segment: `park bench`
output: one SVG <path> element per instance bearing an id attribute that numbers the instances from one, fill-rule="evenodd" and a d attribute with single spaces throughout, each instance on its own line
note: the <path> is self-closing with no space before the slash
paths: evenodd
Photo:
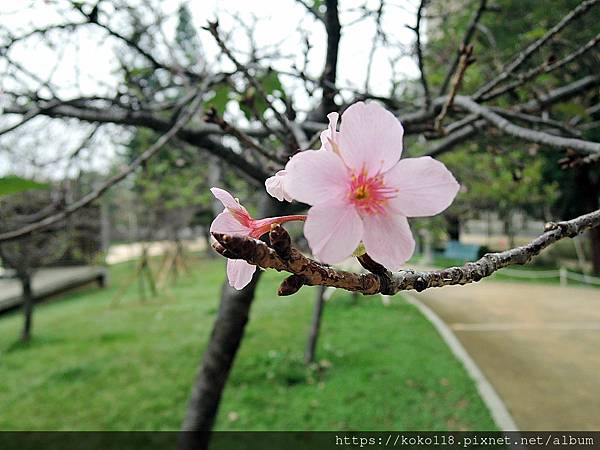
<path id="1" fill-rule="evenodd" d="M 447 245 L 443 255 L 444 258 L 453 259 L 464 260 L 462 261 L 470 260 L 474 260 L 478 259 L 481 251 L 481 247 L 477 245 L 473 244 L 464 244 L 458 241 L 452 240 L 447 243 Z"/>

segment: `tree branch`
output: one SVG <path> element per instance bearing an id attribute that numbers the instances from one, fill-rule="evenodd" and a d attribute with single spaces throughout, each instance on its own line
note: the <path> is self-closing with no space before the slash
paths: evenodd
<path id="1" fill-rule="evenodd" d="M 425 109 L 429 111 L 431 104 L 431 97 L 424 65 L 424 57 L 422 52 L 421 37 L 421 22 L 423 17 L 423 13 L 428 0 L 421 0 L 417 12 L 417 19 L 415 27 L 413 29 L 416 34 L 416 48 L 419 71 L 420 71 L 420 78 L 424 93 L 424 99 Z"/>
<path id="2" fill-rule="evenodd" d="M 85 104 L 81 104 L 76 100 L 62 102 L 58 105 L 50 107 L 46 105 L 37 108 L 39 114 L 54 118 L 69 117 L 89 122 L 108 123 L 146 127 L 158 132 L 167 132 L 172 125 L 170 121 L 144 110 L 138 111 L 119 108 L 100 108 Z M 263 168 L 252 164 L 242 156 L 220 142 L 210 137 L 212 135 L 220 136 L 225 133 L 215 124 L 203 124 L 202 126 L 184 127 L 179 130 L 178 137 L 187 143 L 203 149 L 223 160 L 228 162 L 259 184 L 263 183 L 269 175 Z M 28 115 L 29 109 L 18 106 L 9 106 L 5 108 L 5 113 Z M 264 136 L 266 132 L 262 130 L 247 130 L 246 134 Z"/>
<path id="3" fill-rule="evenodd" d="M 510 77 L 516 69 L 520 67 L 523 63 L 529 59 L 533 53 L 534 53 L 572 21 L 586 12 L 592 7 L 597 4 L 600 0 L 585 0 L 564 17 L 542 37 L 531 44 L 524 50 L 510 63 L 506 66 L 502 72 L 479 89 L 473 96 L 475 100 L 479 100 L 503 81 Z"/>
<path id="4" fill-rule="evenodd" d="M 288 133 L 287 135 L 280 131 L 274 130 L 281 140 L 288 145 L 292 153 L 296 151 L 300 146 L 296 138 L 295 133 L 287 118 L 282 114 L 276 108 L 261 84 L 250 72 L 247 67 L 240 62 L 237 59 L 226 45 L 219 33 L 219 29 L 218 22 L 210 22 L 205 29 L 210 32 L 221 50 L 231 61 L 236 66 L 237 70 L 243 73 L 253 87 L 263 99 L 273 113 L 275 117 L 280 124 Z"/>
<path id="5" fill-rule="evenodd" d="M 280 285 L 278 295 L 290 295 L 296 292 L 304 285 L 312 286 L 317 285 L 334 287 L 369 295 L 378 293 L 392 295 L 405 290 L 413 290 L 422 291 L 429 288 L 453 285 L 462 285 L 478 281 L 507 266 L 526 264 L 544 249 L 563 238 L 576 236 L 589 229 L 600 226 L 600 209 L 568 221 L 546 224 L 546 231 L 538 237 L 525 245 L 501 252 L 487 254 L 475 262 L 469 262 L 461 267 L 452 267 L 440 270 L 426 271 L 405 270 L 397 272 L 390 272 L 369 258 L 360 262 L 375 273 L 361 274 L 339 270 L 304 256 L 296 249 L 291 246 L 289 234 L 280 226 L 273 227 L 270 234 L 271 245 L 249 237 L 213 234 L 217 242 L 213 246 L 218 252 L 234 259 L 243 259 L 262 268 L 286 272 L 292 274 Z"/>
<path id="6" fill-rule="evenodd" d="M 452 105 L 455 97 L 461 85 L 465 72 L 469 65 L 473 63 L 474 61 L 472 57 L 473 51 L 473 46 L 470 44 L 465 47 L 461 47 L 459 63 L 455 73 L 452 79 L 451 89 L 446 101 L 443 106 L 439 114 L 436 118 L 434 124 L 434 129 L 439 132 L 442 132 L 442 123 L 449 109 Z"/>
<path id="7" fill-rule="evenodd" d="M 297 3 L 301 4 L 314 18 L 321 22 L 324 22 L 324 18 L 321 13 L 312 6 L 308 5 L 304 0 L 295 0 L 296 2 Z"/>
<path id="8" fill-rule="evenodd" d="M 546 74 L 566 65 L 584 54 L 588 51 L 596 47 L 600 41 L 600 33 L 599 33 L 584 45 L 565 57 L 551 64 L 544 63 L 522 74 L 518 74 L 516 80 L 486 94 L 481 96 L 481 101 L 489 101 L 524 84 L 538 75 L 542 74 Z"/>
<path id="9" fill-rule="evenodd" d="M 115 175 L 111 177 L 94 190 L 77 201 L 68 205 L 62 210 L 49 215 L 40 220 L 15 230 L 0 234 L 0 242 L 4 242 L 14 240 L 31 234 L 37 231 L 44 229 L 53 224 L 60 221 L 101 197 L 109 188 L 121 181 L 151 158 L 179 132 L 197 112 L 202 105 L 202 92 L 199 92 L 196 97 L 191 103 L 187 111 L 182 114 L 176 121 L 169 131 L 163 135 L 151 146 L 147 149 L 130 164 Z"/>
<path id="10" fill-rule="evenodd" d="M 480 0 L 479 6 L 472 18 L 464 37 L 460 45 L 453 61 L 446 75 L 439 92 L 439 96 L 445 94 L 451 79 L 457 68 L 461 57 L 462 52 L 461 49 L 465 48 L 469 45 L 484 11 L 486 10 L 487 0 Z"/>
<path id="11" fill-rule="evenodd" d="M 506 133 L 525 140 L 556 147 L 571 149 L 588 154 L 600 152 L 600 143 L 571 138 L 567 138 L 553 135 L 543 132 L 522 127 L 514 124 L 490 109 L 477 103 L 469 97 L 461 96 L 456 96 L 455 100 L 455 104 L 471 112 L 479 115 L 495 127 Z"/>

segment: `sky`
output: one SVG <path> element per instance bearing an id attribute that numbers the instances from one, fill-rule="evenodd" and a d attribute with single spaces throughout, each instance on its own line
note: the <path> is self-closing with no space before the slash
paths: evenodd
<path id="1" fill-rule="evenodd" d="M 198 0 L 187 2 L 197 29 L 218 17 L 222 31 L 230 32 L 234 49 L 242 54 L 249 48 L 245 27 L 251 28 L 259 48 L 265 45 L 291 57 L 274 65 L 275 69 L 285 72 L 290 69 L 291 61 L 302 64 L 302 37 L 296 30 L 301 24 L 313 45 L 310 54 L 309 74 L 318 78 L 325 56 L 325 31 L 323 25 L 306 13 L 304 8 L 293 0 Z M 55 34 L 48 40 L 31 39 L 28 44 L 16 46 L 10 55 L 31 72 L 45 78 L 50 73 L 55 84 L 66 87 L 59 92 L 63 98 L 92 94 L 113 95 L 118 80 L 117 75 L 116 43 L 96 27 L 88 27 L 64 40 L 65 34 Z M 77 147 L 80 140 L 90 131 L 90 127 L 73 121 L 66 124 L 54 120 L 49 127 L 46 120 L 36 119 L 21 133 L 0 137 L 0 174 L 11 170 L 28 171 L 27 157 L 40 161 L 53 161 Z M 375 28 L 373 20 L 354 22 L 358 16 L 356 8 L 364 2 L 353 0 L 342 0 L 340 9 L 343 28 L 338 65 L 338 85 L 363 90 L 367 72 L 367 63 Z M 389 91 L 392 74 L 388 59 L 414 44 L 414 33 L 405 26 L 414 24 L 416 0 L 388 1 L 382 26 L 397 40 L 389 49 L 377 51 L 374 56 L 373 67 L 369 86 L 372 93 L 385 95 Z M 37 27 L 65 21 L 57 12 L 65 7 L 66 0 L 0 0 L 0 26 L 9 28 L 15 34 Z M 127 132 L 115 133 L 115 127 L 107 127 L 106 131 L 98 134 L 84 164 L 86 168 L 105 169 L 128 137 Z M 407 77 L 416 77 L 418 73 L 414 57 L 408 56 L 400 60 L 397 70 Z M 208 32 L 199 30 L 208 62 L 214 60 L 219 52 Z M 177 10 L 183 0 L 162 0 L 159 7 L 167 16 Z M 15 87 L 2 74 L 6 70 L 0 63 L 0 87 L 10 89 Z M 49 174 L 61 176 L 70 168 L 49 164 Z M 167 39 L 173 38 L 175 19 L 166 21 L 164 28 Z M 284 86 L 292 91 L 299 86 L 297 81 L 283 77 Z M 296 99 L 301 110 L 309 106 L 300 94 Z M 0 129 L 15 118 L 0 117 Z M 126 3 L 132 7 L 144 1 L 132 0 Z M 369 7 L 377 8 L 379 0 L 369 1 Z M 8 157 L 18 147 L 20 157 Z M 5 37 L 0 33 L 0 44 Z M 25 78 L 24 83 L 34 83 Z"/>

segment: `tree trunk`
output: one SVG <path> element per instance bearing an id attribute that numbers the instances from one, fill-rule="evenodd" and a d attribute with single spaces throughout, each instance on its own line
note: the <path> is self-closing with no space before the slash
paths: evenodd
<path id="1" fill-rule="evenodd" d="M 225 282 L 223 286 L 219 310 L 208 345 L 205 350 L 182 427 L 182 432 L 178 446 L 179 450 L 203 450 L 208 448 L 210 433 L 216 417 L 221 397 L 236 355 L 243 337 L 255 291 L 261 272 L 257 270 L 250 284 L 240 291 L 236 291 Z M 279 202 L 269 197 L 261 209 L 262 217 L 285 214 L 285 206 Z"/>
<path id="2" fill-rule="evenodd" d="M 315 362 L 316 350 L 323 311 L 325 303 L 324 295 L 326 287 L 322 286 L 318 286 L 310 331 L 305 352 L 305 361 L 307 364 Z"/>
<path id="3" fill-rule="evenodd" d="M 250 309 L 254 296 L 254 292 L 262 271 L 257 270 L 250 284 L 241 291 L 237 291 L 225 284 L 222 291 L 221 302 L 219 310 L 208 345 L 205 351 L 182 428 L 183 433 L 181 437 L 179 449 L 192 449 L 199 450 L 207 448 L 211 430 L 218 411 L 221 396 L 245 331 L 245 327 L 248 321 Z"/>
<path id="4" fill-rule="evenodd" d="M 28 342 L 31 338 L 32 320 L 34 304 L 34 300 L 31 283 L 31 276 L 28 274 L 23 274 L 19 276 L 22 287 L 23 303 L 23 310 L 24 318 L 23 327 L 21 335 L 21 342 Z"/>
<path id="5" fill-rule="evenodd" d="M 600 228 L 594 228 L 589 231 L 590 251 L 591 255 L 592 267 L 592 272 L 596 275 L 600 275 Z"/>
<path id="6" fill-rule="evenodd" d="M 448 234 L 450 240 L 459 241 L 460 239 L 460 219 L 457 215 L 451 214 L 447 214 L 443 216 L 446 220 L 446 230 Z"/>
<path id="7" fill-rule="evenodd" d="M 508 241 L 508 248 L 515 248 L 515 237 L 514 228 L 512 222 L 512 212 L 506 212 L 503 219 L 503 224 L 504 232 L 507 237 Z"/>

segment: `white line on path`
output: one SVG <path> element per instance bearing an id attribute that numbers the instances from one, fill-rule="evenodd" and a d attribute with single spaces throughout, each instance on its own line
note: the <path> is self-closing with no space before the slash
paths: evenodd
<path id="1" fill-rule="evenodd" d="M 526 322 L 504 323 L 493 323 L 454 323 L 450 325 L 450 329 L 457 331 L 533 331 L 537 330 L 578 331 L 600 331 L 600 322 L 540 322 L 536 323 Z"/>

